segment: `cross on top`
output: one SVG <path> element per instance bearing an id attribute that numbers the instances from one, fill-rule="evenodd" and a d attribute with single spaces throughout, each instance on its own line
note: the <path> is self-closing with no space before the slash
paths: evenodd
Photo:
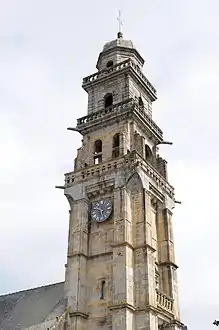
<path id="1" fill-rule="evenodd" d="M 119 27 L 118 25 L 119 31 L 117 32 L 122 33 L 122 29 L 123 23 L 121 17 L 121 12 L 119 9 L 119 16 L 117 17 L 118 23 Z"/>

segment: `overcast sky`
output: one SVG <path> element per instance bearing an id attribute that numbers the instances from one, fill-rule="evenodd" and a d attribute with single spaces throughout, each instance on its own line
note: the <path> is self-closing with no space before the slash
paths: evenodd
<path id="1" fill-rule="evenodd" d="M 218 215 L 219 161 L 218 147 L 219 137 L 218 123 L 219 99 L 219 0 L 213 0 L 125 0 L 121 1 L 85 0 L 0 0 L 0 209 L 0 294 L 64 280 L 66 256 L 69 207 L 62 190 L 55 190 L 55 185 L 63 185 L 64 173 L 73 170 L 73 160 L 82 139 L 77 133 L 66 131 L 67 126 L 74 126 L 77 118 L 86 114 L 87 95 L 81 88 L 82 77 L 95 72 L 96 59 L 105 42 L 115 39 L 117 28 L 117 10 L 121 7 L 124 23 L 124 37 L 132 40 L 146 61 L 144 72 L 158 90 L 159 100 L 154 103 L 153 117 L 164 132 L 165 139 L 175 142 L 173 146 L 162 146 L 159 154 L 168 159 L 170 182 L 176 187 L 176 199 L 183 201 L 175 207 L 174 225 L 177 263 L 179 267 L 180 294 L 182 321 L 193 330 L 207 330 L 213 328 L 212 321 L 219 316 L 218 255 L 219 219 Z"/>

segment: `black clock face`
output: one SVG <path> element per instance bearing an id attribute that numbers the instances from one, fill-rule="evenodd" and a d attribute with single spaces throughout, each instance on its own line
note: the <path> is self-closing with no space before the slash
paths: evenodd
<path id="1" fill-rule="evenodd" d="M 92 203 L 91 214 L 92 221 L 93 220 L 97 222 L 102 222 L 108 219 L 111 214 L 112 210 L 112 202 L 110 199 L 107 199 L 98 201 Z"/>

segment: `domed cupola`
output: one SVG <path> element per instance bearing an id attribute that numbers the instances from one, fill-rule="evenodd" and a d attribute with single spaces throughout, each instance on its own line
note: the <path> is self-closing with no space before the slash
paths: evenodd
<path id="1" fill-rule="evenodd" d="M 144 64 L 144 60 L 136 49 L 131 40 L 129 40 L 123 39 L 123 35 L 122 32 L 118 32 L 117 37 L 117 38 L 105 44 L 102 51 L 99 55 L 98 61 L 96 66 L 98 70 L 103 70 L 104 68 L 112 66 L 129 58 L 136 64 L 141 68 L 142 68 Z"/>

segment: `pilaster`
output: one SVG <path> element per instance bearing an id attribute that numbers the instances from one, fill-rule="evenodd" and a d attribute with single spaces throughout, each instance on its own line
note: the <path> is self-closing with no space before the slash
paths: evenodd
<path id="1" fill-rule="evenodd" d="M 146 190 L 144 194 L 145 206 L 145 215 L 146 231 L 146 235 L 145 239 L 146 243 L 145 252 L 144 251 L 145 257 L 146 279 L 146 303 L 147 305 L 156 307 L 156 291 L 155 272 L 156 250 L 156 237 L 154 227 L 155 229 L 155 219 L 156 215 L 155 211 L 152 206 L 152 198 L 151 194 L 147 191 Z"/>
<path id="2" fill-rule="evenodd" d="M 126 190 L 124 189 L 117 189 L 114 193 L 114 233 L 113 256 L 112 279 L 113 284 L 112 287 L 112 303 L 109 307 L 112 313 L 112 328 L 115 329 L 124 330 L 133 329 L 134 311 L 134 271 L 133 266 L 134 262 L 133 257 L 132 234 L 132 228 L 129 216 L 130 206 Z"/>
<path id="3" fill-rule="evenodd" d="M 146 311 L 137 312 L 135 318 L 135 330 L 149 329 L 150 330 L 157 330 L 158 328 L 158 321 L 157 316 L 155 311 L 151 310 L 144 310 Z"/>
<path id="4" fill-rule="evenodd" d="M 158 262 L 161 280 L 160 285 L 162 293 L 163 292 L 173 299 L 173 312 L 177 320 L 180 316 L 179 313 L 178 291 L 177 270 L 177 265 L 175 264 L 174 243 L 172 224 L 172 213 L 164 204 L 160 204 L 158 208 L 157 219 L 157 224 L 158 246 Z"/>
<path id="5" fill-rule="evenodd" d="M 86 199 L 81 199 L 73 202 L 70 214 L 70 221 L 69 238 L 68 253 L 67 272 L 68 276 L 66 278 L 66 287 L 68 300 L 68 304 L 70 311 L 70 329 L 72 330 L 83 329 L 84 320 L 88 317 L 86 313 L 86 291 L 87 275 L 86 271 L 87 267 L 88 249 L 88 203 Z"/>

